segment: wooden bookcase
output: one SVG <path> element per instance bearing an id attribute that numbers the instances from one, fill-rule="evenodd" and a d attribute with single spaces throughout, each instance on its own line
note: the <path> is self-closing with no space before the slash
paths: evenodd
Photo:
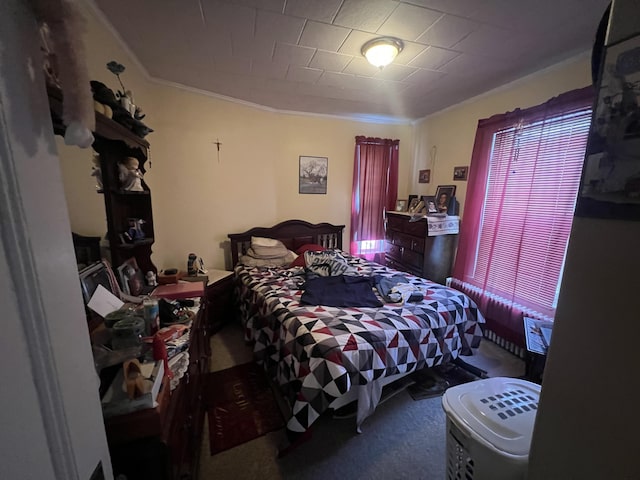
<path id="1" fill-rule="evenodd" d="M 107 234 L 111 256 L 111 263 L 114 270 L 129 258 L 134 257 L 142 272 L 152 271 L 157 274 L 157 269 L 151 261 L 152 246 L 154 242 L 154 232 L 151 193 L 146 183 L 142 180 L 143 192 L 121 190 L 118 175 L 118 163 L 129 157 L 138 158 L 140 170 L 145 174 L 149 151 L 149 143 L 144 139 L 136 135 L 130 130 L 102 114 L 96 111 L 96 125 L 93 148 L 99 155 L 102 174 L 103 189 L 98 192 L 104 196 L 107 227 Z M 47 88 L 54 130 L 55 134 L 64 135 L 66 127 L 62 121 L 62 108 L 63 100 L 61 91 L 49 85 Z M 128 218 L 138 218 L 144 221 L 143 228 L 145 239 L 133 243 L 126 243 L 121 235 L 128 230 Z"/>

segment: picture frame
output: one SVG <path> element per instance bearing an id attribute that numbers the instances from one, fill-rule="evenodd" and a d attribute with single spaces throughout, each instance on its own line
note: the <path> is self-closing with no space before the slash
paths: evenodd
<path id="1" fill-rule="evenodd" d="M 399 212 L 403 212 L 407 210 L 407 200 L 405 199 L 398 199 L 396 202 L 396 206 L 395 211 Z"/>
<path id="2" fill-rule="evenodd" d="M 453 172 L 453 180 L 456 181 L 466 181 L 468 176 L 468 166 L 455 166 Z"/>
<path id="3" fill-rule="evenodd" d="M 436 203 L 436 207 L 439 213 L 447 213 L 452 199 L 455 195 L 456 189 L 456 185 L 439 185 L 437 188 L 435 198 Z"/>
<path id="4" fill-rule="evenodd" d="M 429 183 L 430 181 L 431 170 L 430 169 L 426 169 L 424 170 L 419 170 L 419 175 L 418 182 L 421 183 Z"/>
<path id="5" fill-rule="evenodd" d="M 328 167 L 328 157 L 308 156 L 299 156 L 299 194 L 327 194 Z"/>
<path id="6" fill-rule="evenodd" d="M 640 35 L 636 35 L 622 41 L 605 47 L 596 93 L 597 97 L 592 117 L 592 121 L 587 143 L 586 154 L 575 212 L 575 216 L 636 221 L 640 220 L 640 126 L 637 120 L 638 104 L 640 97 Z"/>
<path id="7" fill-rule="evenodd" d="M 117 269 L 119 282 L 122 290 L 125 294 L 135 296 L 142 295 L 145 284 L 143 271 L 139 268 L 135 258 L 131 257 L 120 265 Z"/>
<path id="8" fill-rule="evenodd" d="M 430 196 L 426 195 L 421 197 L 424 203 L 427 215 L 429 214 L 433 214 L 438 213 L 437 207 L 436 205 L 435 196 Z"/>
<path id="9" fill-rule="evenodd" d="M 416 195 L 409 195 L 407 209 L 408 212 L 411 212 L 418 204 L 420 200 L 420 198 Z"/>

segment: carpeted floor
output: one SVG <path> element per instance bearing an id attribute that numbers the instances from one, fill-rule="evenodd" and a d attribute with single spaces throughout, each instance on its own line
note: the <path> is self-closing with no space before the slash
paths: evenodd
<path id="1" fill-rule="evenodd" d="M 287 444 L 284 428 L 214 455 L 210 455 L 207 421 L 204 427 L 199 476 L 201 480 L 251 479 L 272 480 L 292 479 L 315 480 L 330 478 L 405 479 L 424 480 L 445 478 L 445 457 L 446 453 L 445 434 L 446 417 L 439 396 L 415 402 L 405 389 L 379 406 L 374 414 L 364 422 L 362 435 L 355 432 L 355 418 L 335 419 L 330 414 L 322 416 L 314 425 L 312 438 L 281 459 L 277 458 L 278 451 Z M 237 325 L 228 325 L 211 339 L 212 352 L 211 371 L 220 370 L 252 361 L 252 352 L 243 342 L 241 328 Z M 465 361 L 486 370 L 490 376 L 518 376 L 524 372 L 523 362 L 486 340 L 474 357 L 464 357 Z"/>

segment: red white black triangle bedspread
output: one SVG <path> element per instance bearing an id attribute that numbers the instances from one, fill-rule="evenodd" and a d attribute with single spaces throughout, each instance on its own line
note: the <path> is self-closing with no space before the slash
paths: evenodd
<path id="1" fill-rule="evenodd" d="M 297 395 L 287 427 L 291 432 L 305 432 L 334 400 L 349 391 L 353 385 L 364 385 L 381 377 L 411 372 L 424 367 L 438 365 L 464 354 L 468 354 L 479 345 L 482 335 L 481 326 L 484 320 L 475 303 L 464 294 L 451 288 L 355 257 L 347 257 L 350 264 L 362 275 L 392 275 L 400 273 L 425 293 L 424 298 L 420 303 L 387 304 L 379 308 L 358 307 L 354 308 L 300 305 L 301 291 L 299 286 L 304 278 L 303 268 L 251 268 L 240 265 L 236 267 L 237 289 L 246 341 L 255 341 L 254 352 L 257 358 L 281 385 L 296 385 Z"/>

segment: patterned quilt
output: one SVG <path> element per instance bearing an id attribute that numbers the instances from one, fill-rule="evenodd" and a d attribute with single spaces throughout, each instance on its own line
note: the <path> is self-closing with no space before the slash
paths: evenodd
<path id="1" fill-rule="evenodd" d="M 471 349 L 479 345 L 482 334 L 480 325 L 484 320 L 476 305 L 463 293 L 412 275 L 401 273 L 425 295 L 420 303 L 388 304 L 378 308 L 364 307 L 353 308 L 301 305 L 300 300 L 305 276 L 303 268 L 252 268 L 238 265 L 235 270 L 238 296 L 247 341 L 254 341 L 254 352 L 257 359 L 280 385 L 292 387 L 296 393 L 292 409 L 294 413 L 286 425 L 290 432 L 305 432 L 333 401 L 345 394 L 355 385 L 363 385 L 386 376 L 408 373 L 424 367 L 430 367 L 451 360 L 461 354 L 471 354 Z M 359 275 L 371 276 L 378 274 L 388 277 L 401 272 L 358 258 L 346 256 Z"/>

